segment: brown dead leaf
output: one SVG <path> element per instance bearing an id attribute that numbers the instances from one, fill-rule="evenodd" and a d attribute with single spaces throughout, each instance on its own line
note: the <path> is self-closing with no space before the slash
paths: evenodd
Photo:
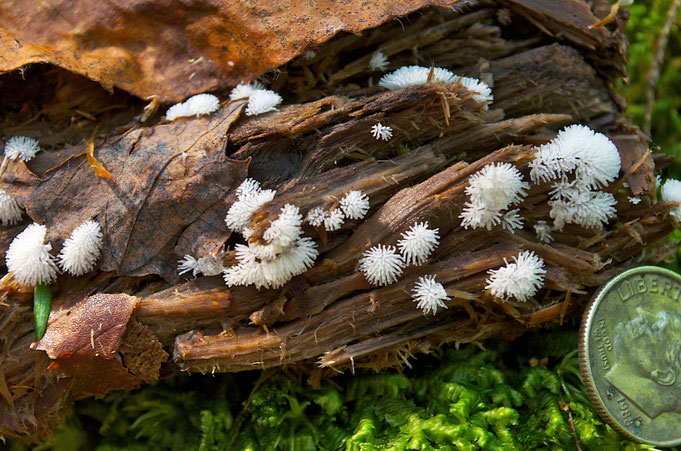
<path id="1" fill-rule="evenodd" d="M 7 0 L 0 3 L 0 71 L 10 71 L 31 63 L 46 62 L 86 76 L 99 82 L 108 89 L 116 86 L 143 98 L 157 95 L 160 102 L 177 102 L 193 94 L 233 86 L 240 81 L 254 78 L 285 63 L 309 49 L 313 49 L 343 30 L 358 34 L 363 31 L 426 6 L 450 6 L 459 0 L 416 0 L 405 2 L 378 0 L 369 3 L 359 0 L 331 4 L 290 0 L 276 0 L 255 3 L 221 0 L 152 2 L 141 0 L 114 3 L 95 0 L 55 0 L 38 5 L 32 0 Z"/>
<path id="2" fill-rule="evenodd" d="M 70 157 L 37 177 L 22 163 L 11 164 L 5 176 L 9 182 L 7 186 L 26 209 L 27 213 L 34 221 L 47 225 L 49 238 L 55 251 L 77 226 L 92 217 L 101 224 L 104 235 L 104 246 L 99 263 L 99 269 L 135 276 L 158 274 L 171 282 L 177 279 L 177 261 L 185 254 L 217 248 L 229 235 L 223 220 L 228 208 L 223 198 L 234 190 L 247 175 L 248 161 L 235 161 L 225 158 L 226 132 L 239 115 L 244 103 L 231 103 L 210 117 L 178 120 L 172 123 L 137 129 L 116 140 L 110 140 L 97 146 L 98 159 L 116 175 L 114 179 L 98 178 L 82 156 L 66 149 L 62 153 Z M 213 230 L 214 242 L 197 244 L 186 240 L 175 250 L 179 240 L 185 229 L 197 227 L 197 222 L 202 228 Z M 50 158 L 51 151 L 38 154 L 33 164 L 41 168 L 40 158 Z"/>
<path id="3" fill-rule="evenodd" d="M 132 389 L 141 383 L 142 379 L 130 373 L 115 356 L 121 343 L 121 339 L 131 316 L 139 302 L 137 298 L 123 294 L 97 294 L 81 301 L 66 314 L 62 315 L 49 325 L 43 338 L 31 346 L 35 349 L 46 351 L 47 355 L 55 361 L 47 368 L 54 370 L 58 370 L 73 378 L 71 388 L 77 396 L 103 394 L 114 389 Z"/>

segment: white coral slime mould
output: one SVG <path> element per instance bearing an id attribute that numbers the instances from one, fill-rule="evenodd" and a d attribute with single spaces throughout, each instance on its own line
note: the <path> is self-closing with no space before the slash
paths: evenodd
<path id="1" fill-rule="evenodd" d="M 256 257 L 263 259 L 271 260 L 276 258 L 281 254 L 289 251 L 291 247 L 298 240 L 302 234 L 302 225 L 303 219 L 297 206 L 286 204 L 281 208 L 280 213 L 277 219 L 273 220 L 263 235 L 264 244 L 256 243 L 248 243 L 251 250 Z M 251 234 L 249 229 L 244 235 L 248 238 Z"/>
<path id="2" fill-rule="evenodd" d="M 366 214 L 370 208 L 369 197 L 360 190 L 352 190 L 344 195 L 344 196 L 340 201 L 340 207 L 347 218 L 355 220 L 358 219 L 362 219 Z"/>
<path id="3" fill-rule="evenodd" d="M 41 150 L 38 141 L 32 138 L 21 136 L 13 136 L 6 142 L 4 152 L 6 157 L 11 160 L 15 160 L 18 158 L 25 162 L 31 160 Z"/>
<path id="4" fill-rule="evenodd" d="M 523 251 L 517 257 L 513 257 L 514 262 L 510 263 L 504 259 L 505 266 L 492 270 L 487 271 L 490 277 L 487 279 L 486 289 L 490 290 L 492 295 L 505 299 L 512 297 L 520 301 L 525 301 L 536 294 L 538 290 L 543 284 L 543 278 L 546 272 L 543 259 L 537 256 L 532 251 Z"/>
<path id="5" fill-rule="evenodd" d="M 251 217 L 253 213 L 266 203 L 272 201 L 276 193 L 274 190 L 261 190 L 259 184 L 255 180 L 248 178 L 238 187 L 236 192 L 238 200 L 230 207 L 225 219 L 226 224 L 229 229 L 236 232 L 243 232 L 248 225 Z"/>
<path id="6" fill-rule="evenodd" d="M 413 294 L 412 297 L 413 301 L 418 303 L 417 307 L 423 310 L 423 314 L 436 313 L 438 308 L 447 308 L 447 307 L 444 301 L 450 300 L 442 284 L 435 281 L 435 275 L 426 275 L 428 276 L 420 277 L 412 290 Z"/>
<path id="7" fill-rule="evenodd" d="M 377 51 L 373 53 L 371 57 L 369 62 L 369 66 L 371 70 L 377 70 L 384 71 L 388 66 L 388 62 L 389 62 L 387 57 L 381 50 L 377 50 Z"/>
<path id="8" fill-rule="evenodd" d="M 397 253 L 394 246 L 387 246 L 379 244 L 364 252 L 362 257 L 359 261 L 360 265 L 360 269 L 364 274 L 368 282 L 374 285 L 378 285 L 385 286 L 395 282 L 402 274 L 405 263 L 401 256 Z"/>
<path id="9" fill-rule="evenodd" d="M 321 207 L 315 207 L 309 211 L 306 217 L 306 221 L 314 227 L 318 227 L 322 225 L 326 216 L 326 211 Z"/>
<path id="10" fill-rule="evenodd" d="M 343 211 L 339 207 L 326 213 L 323 220 L 324 226 L 326 231 L 335 231 L 339 229 L 344 222 L 345 218 Z"/>
<path id="11" fill-rule="evenodd" d="M 249 96 L 249 100 L 245 112 L 249 116 L 257 115 L 277 110 L 276 106 L 282 102 L 281 96 L 274 91 L 261 89 L 255 89 Z"/>
<path id="12" fill-rule="evenodd" d="M 102 233 L 100 225 L 96 222 L 91 220 L 82 224 L 76 228 L 65 242 L 59 256 L 60 265 L 63 270 L 75 276 L 79 276 L 91 271 L 100 255 L 102 243 Z"/>
<path id="13" fill-rule="evenodd" d="M 466 203 L 460 216 L 464 228 L 473 227 L 471 228 L 486 227 L 489 231 L 493 226 L 502 222 L 502 211 L 513 205 L 520 203 L 526 194 L 529 185 L 523 181 L 522 174 L 512 165 L 508 163 L 495 163 L 486 166 L 471 176 L 465 191 L 470 197 L 471 201 Z M 511 229 L 519 224 L 519 219 L 516 212 L 507 217 L 503 218 L 505 226 Z"/>
<path id="14" fill-rule="evenodd" d="M 374 125 L 371 129 L 371 133 L 374 138 L 378 140 L 382 140 L 387 141 L 392 138 L 392 128 L 388 126 L 385 126 L 380 123 Z"/>
<path id="15" fill-rule="evenodd" d="M 580 184 L 593 190 L 604 186 L 616 179 L 621 167 L 621 158 L 616 146 L 603 134 L 595 132 L 588 127 L 583 125 L 575 124 L 562 129 L 553 140 L 537 149 L 535 159 L 530 163 L 531 171 L 530 176 L 534 183 L 556 179 L 564 179 L 574 171 L 575 179 Z"/>
<path id="16" fill-rule="evenodd" d="M 664 201 L 681 202 L 681 181 L 673 179 L 669 179 L 662 185 L 661 192 L 662 198 Z M 675 207 L 670 212 L 677 220 L 681 221 L 681 206 Z"/>
<path id="17" fill-rule="evenodd" d="M 50 243 L 44 244 L 46 233 L 46 226 L 33 223 L 18 235 L 15 238 L 11 243 L 6 255 L 6 264 L 9 272 L 13 273 L 16 280 L 23 285 L 34 286 L 38 284 L 49 284 L 56 279 L 57 273 L 57 267 L 55 263 L 54 258 L 50 253 L 52 248 Z"/>
<path id="18" fill-rule="evenodd" d="M 398 241 L 397 245 L 406 264 L 411 264 L 419 266 L 424 263 L 439 244 L 439 229 L 428 229 L 428 222 L 416 223 L 410 227 L 410 229 L 402 234 L 403 239 Z"/>
<path id="19" fill-rule="evenodd" d="M 231 101 L 232 100 L 243 98 L 248 98 L 254 91 L 264 89 L 264 85 L 258 81 L 254 81 L 249 83 L 237 85 L 230 93 L 229 97 Z"/>
<path id="20" fill-rule="evenodd" d="M 22 216 L 22 211 L 13 195 L 0 187 L 0 222 L 4 225 L 11 225 L 19 222 Z"/>
<path id="21" fill-rule="evenodd" d="M 392 91 L 416 85 L 424 84 L 428 82 L 428 78 L 431 72 L 431 68 L 419 66 L 403 66 L 391 73 L 384 75 L 379 82 L 379 86 L 386 88 Z M 455 82 L 460 78 L 450 71 L 442 68 L 432 68 L 433 73 L 430 82 Z"/>
<path id="22" fill-rule="evenodd" d="M 469 77 L 460 77 L 460 81 L 463 86 L 468 90 L 475 93 L 473 97 L 476 101 L 481 102 L 489 102 L 493 101 L 493 97 L 491 89 L 487 84 L 475 78 Z"/>
<path id="23" fill-rule="evenodd" d="M 539 241 L 546 243 L 550 243 L 553 239 L 551 232 L 551 228 L 546 221 L 540 219 L 534 226 L 535 232 L 537 237 Z"/>
<path id="24" fill-rule="evenodd" d="M 555 185 L 555 189 L 551 192 L 553 196 L 548 203 L 551 207 L 550 215 L 554 220 L 554 225 L 557 230 L 562 230 L 566 223 L 578 224 L 588 228 L 594 228 L 599 229 L 611 219 L 616 217 L 616 207 L 617 202 L 612 193 L 597 191 L 592 191 L 576 182 L 568 183 L 561 182 Z"/>
<path id="25" fill-rule="evenodd" d="M 201 258 L 197 259 L 190 255 L 185 255 L 184 258 L 178 261 L 178 274 L 181 275 L 190 271 L 192 271 L 192 276 L 195 277 L 200 274 L 207 276 L 213 276 L 223 273 L 224 267 L 222 264 L 222 257 L 224 253 L 221 253 L 216 256 L 212 254 L 209 254 Z"/>
<path id="26" fill-rule="evenodd" d="M 185 102 L 174 105 L 169 108 L 165 116 L 167 120 L 171 121 L 179 117 L 185 117 L 206 115 L 215 112 L 219 107 L 219 100 L 215 95 L 203 93 L 193 96 L 186 100 Z"/>

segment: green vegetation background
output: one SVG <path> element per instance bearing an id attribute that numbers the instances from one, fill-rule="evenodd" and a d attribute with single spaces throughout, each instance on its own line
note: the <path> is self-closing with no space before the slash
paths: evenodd
<path id="1" fill-rule="evenodd" d="M 471 346 L 438 350 L 430 356 L 412 359 L 413 368 L 358 376 L 340 375 L 318 389 L 310 388 L 303 376 L 276 370 L 228 375 L 178 377 L 129 393 L 113 393 L 103 399 L 78 401 L 65 427 L 53 439 L 37 448 L 62 450 L 85 449 L 107 450 L 188 449 L 288 450 L 457 449 L 524 449 L 654 449 L 626 441 L 601 421 L 586 398 L 578 370 L 576 351 L 576 321 L 558 328 L 531 333 L 513 342 L 486 343 L 487 351 Z M 672 0 L 638 0 L 630 8 L 629 30 L 631 43 L 630 82 L 617 88 L 628 100 L 630 112 L 640 125 L 645 115 L 647 76 L 655 54 L 656 44 Z M 681 152 L 681 33 L 674 23 L 657 87 L 652 123 L 653 144 L 678 157 Z M 678 162 L 665 170 L 663 176 L 680 178 L 681 166 Z M 27 448 L 23 445 L 10 442 L 10 448 L 16 451 Z M 679 271 L 679 257 L 667 266 Z"/>

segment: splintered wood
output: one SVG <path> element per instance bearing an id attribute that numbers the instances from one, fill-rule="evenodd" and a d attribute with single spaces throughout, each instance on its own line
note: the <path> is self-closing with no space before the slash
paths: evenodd
<path id="1" fill-rule="evenodd" d="M 280 69 L 270 86 L 287 100 L 279 111 L 256 117 L 243 116 L 244 101 L 228 102 L 213 116 L 153 124 L 97 141 L 97 157 L 112 175 L 112 180 L 97 178 L 84 162 L 84 144 L 39 156 L 34 164 L 11 163 L 2 185 L 20 199 L 30 219 L 50 225 L 50 239 L 58 246 L 79 221 L 103 211 L 105 249 L 99 271 L 80 278 L 62 277 L 53 285 L 53 307 L 45 338 L 32 346 L 31 291 L 17 285 L 9 274 L 0 283 L 0 435 L 41 437 L 59 424 L 69 400 L 134 387 L 177 369 L 189 372 L 229 372 L 294 364 L 322 366 L 328 373 L 408 364 L 408 357 L 450 342 L 478 342 L 490 337 L 511 339 L 530 329 L 571 316 L 610 277 L 631 266 L 659 261 L 674 252 L 674 243 L 662 242 L 678 225 L 669 212 L 673 205 L 656 201 L 653 158 L 641 133 L 623 115 L 623 104 L 609 88 L 625 73 L 626 46 L 621 15 L 601 28 L 588 28 L 610 12 L 608 2 L 505 0 L 500 2 L 470 1 L 455 9 L 427 9 L 400 22 L 389 22 L 362 35 L 340 35 Z M 513 233 L 500 228 L 463 228 L 460 217 L 468 197 L 465 190 L 472 175 L 491 163 L 510 162 L 528 180 L 536 146 L 549 142 L 564 125 L 582 123 L 608 136 L 618 147 L 622 163 L 620 178 L 605 188 L 616 200 L 617 217 L 600 230 L 570 224 L 553 232 L 553 242 L 540 242 L 533 227 L 544 220 L 552 225 L 549 183 L 532 184 L 518 209 L 525 225 Z M 285 204 L 295 204 L 303 214 L 316 207 L 337 208 L 344 193 L 358 189 L 369 196 L 371 207 L 365 219 L 347 221 L 333 233 L 306 224 L 303 232 L 317 243 L 319 253 L 314 266 L 279 289 L 256 289 L 252 286 L 227 287 L 221 276 L 177 277 L 176 262 L 185 255 L 220 255 L 227 267 L 237 261 L 233 245 L 244 242 L 226 229 L 223 220 L 243 178 L 250 176 L 278 194 L 253 215 L 252 232 L 259 237 Z M 396 283 L 383 287 L 371 285 L 357 268 L 361 253 L 378 244 L 394 245 L 415 221 L 439 228 L 441 243 L 423 266 L 408 266 Z M 449 68 L 459 75 L 479 78 L 493 88 L 494 101 L 487 106 L 460 83 L 428 83 L 390 92 L 375 85 L 383 72 L 368 65 L 378 49 L 389 59 L 389 70 L 416 64 Z M 523 251 L 532 251 L 544 260 L 546 271 L 541 290 L 529 301 L 501 300 L 485 289 L 488 274 Z M 424 315 L 410 297 L 419 276 L 436 275 L 451 299 L 434 315 Z M 379 122 L 393 128 L 390 141 L 374 139 L 369 130 Z M 25 224 L 0 230 L 1 251 Z M 91 372 L 107 374 L 99 380 Z"/>

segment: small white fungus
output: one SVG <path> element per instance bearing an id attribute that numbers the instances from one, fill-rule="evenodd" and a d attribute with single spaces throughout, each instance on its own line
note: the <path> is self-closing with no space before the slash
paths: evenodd
<path id="1" fill-rule="evenodd" d="M 244 98 L 248 98 L 254 91 L 264 89 L 264 85 L 258 81 L 254 81 L 252 82 L 238 85 L 231 91 L 229 96 L 230 100 L 234 100 Z"/>
<path id="2" fill-rule="evenodd" d="M 31 160 L 41 150 L 38 141 L 32 138 L 21 136 L 13 136 L 6 142 L 4 152 L 6 157 L 11 160 L 15 160 L 18 158 L 25 162 Z"/>
<path id="3" fill-rule="evenodd" d="M 233 231 L 237 232 L 241 232 L 248 226 L 251 217 L 253 213 L 266 203 L 272 201 L 276 193 L 274 190 L 261 190 L 259 183 L 248 177 L 239 187 L 236 192 L 238 200 L 232 204 L 226 216 L 225 221 L 228 228 Z"/>
<path id="4" fill-rule="evenodd" d="M 551 232 L 551 228 L 546 221 L 540 219 L 534 226 L 534 227 L 538 240 L 545 243 L 550 243 L 553 239 Z"/>
<path id="5" fill-rule="evenodd" d="M 328 212 L 325 216 L 323 220 L 324 226 L 326 231 L 334 231 L 339 230 L 344 222 L 345 218 L 343 211 L 339 207 Z"/>
<path id="6" fill-rule="evenodd" d="M 387 57 L 381 50 L 377 50 L 377 51 L 373 53 L 371 59 L 370 57 L 369 66 L 371 70 L 376 70 L 385 71 L 388 66 L 389 61 Z"/>
<path id="7" fill-rule="evenodd" d="M 221 274 L 224 269 L 222 262 L 223 252 L 216 256 L 212 254 L 207 255 L 198 259 L 197 259 L 190 255 L 185 255 L 184 258 L 178 261 L 178 274 L 181 275 L 191 271 L 193 277 L 202 274 L 206 276 L 212 276 Z"/>
<path id="8" fill-rule="evenodd" d="M 215 96 L 211 94 L 199 94 L 189 98 L 184 102 L 171 106 L 166 113 L 166 119 L 171 121 L 179 117 L 183 117 L 198 116 L 210 114 L 217 110 L 219 107 L 219 99 Z"/>
<path id="9" fill-rule="evenodd" d="M 428 78 L 431 72 L 431 68 L 419 66 L 403 66 L 391 73 L 384 75 L 379 82 L 379 86 L 386 88 L 392 91 L 416 85 L 424 84 L 428 82 Z M 456 82 L 459 78 L 450 71 L 442 68 L 434 67 L 432 70 L 431 82 Z"/>
<path id="10" fill-rule="evenodd" d="M 57 267 L 53 257 L 50 253 L 52 248 L 50 243 L 44 244 L 46 233 L 46 226 L 33 223 L 18 235 L 12 241 L 6 254 L 6 263 L 8 271 L 14 274 L 15 279 L 22 285 L 34 286 L 38 284 L 49 284 L 55 280 L 57 275 Z"/>
<path id="11" fill-rule="evenodd" d="M 249 99 L 247 107 L 245 111 L 246 115 L 250 116 L 257 115 L 277 110 L 276 106 L 282 102 L 281 96 L 273 91 L 262 89 L 256 89 L 249 95 Z"/>
<path id="12" fill-rule="evenodd" d="M 439 229 L 430 229 L 427 221 L 423 223 L 416 223 L 411 226 L 410 229 L 402 234 L 403 239 L 398 241 L 397 245 L 406 264 L 411 264 L 419 266 L 423 264 L 437 247 L 439 243 Z"/>
<path id="13" fill-rule="evenodd" d="M 22 211 L 19 205 L 13 195 L 0 187 L 0 220 L 3 226 L 17 224 L 21 219 L 22 215 Z"/>
<path id="14" fill-rule="evenodd" d="M 631 204 L 636 205 L 640 203 L 641 201 L 640 197 L 630 196 L 629 195 L 628 200 Z"/>
<path id="15" fill-rule="evenodd" d="M 475 78 L 469 77 L 461 77 L 460 81 L 463 86 L 470 91 L 477 93 L 473 97 L 476 101 L 481 102 L 489 102 L 493 101 L 493 97 L 491 89 L 487 84 Z"/>
<path id="16" fill-rule="evenodd" d="M 348 219 L 362 219 L 370 209 L 369 197 L 361 191 L 357 190 L 352 190 L 344 195 L 344 196 L 340 201 L 340 207 Z"/>
<path id="17" fill-rule="evenodd" d="M 418 303 L 417 307 L 423 310 L 424 315 L 431 313 L 436 314 L 438 308 L 447 308 L 447 307 L 444 301 L 450 300 L 442 284 L 435 281 L 435 275 L 428 275 L 423 277 L 420 277 L 412 290 L 413 293 L 412 297 L 413 301 Z"/>
<path id="18" fill-rule="evenodd" d="M 371 133 L 374 138 L 378 140 L 382 140 L 387 141 L 392 138 L 392 128 L 388 126 L 385 126 L 380 123 L 373 125 L 371 129 Z"/>
<path id="19" fill-rule="evenodd" d="M 616 209 L 617 201 L 610 192 L 593 191 L 575 182 L 570 183 L 561 182 L 554 185 L 555 189 L 551 192 L 553 196 L 548 202 L 551 207 L 550 215 L 554 220 L 554 225 L 557 230 L 562 230 L 566 223 L 578 224 L 588 228 L 600 229 L 611 219 L 616 218 Z"/>
<path id="20" fill-rule="evenodd" d="M 501 220 L 501 225 L 503 229 L 513 232 L 517 229 L 522 229 L 523 225 L 523 220 L 519 213 L 519 209 L 514 209 L 509 211 L 502 215 Z"/>
<path id="21" fill-rule="evenodd" d="M 673 179 L 669 179 L 662 185 L 661 192 L 662 198 L 664 201 L 681 202 L 681 181 Z M 669 212 L 679 221 L 681 221 L 681 206 L 670 209 L 672 210 Z"/>
<path id="22" fill-rule="evenodd" d="M 360 265 L 359 268 L 364 274 L 368 282 L 374 285 L 378 285 L 385 286 L 395 282 L 402 274 L 405 263 L 401 256 L 397 253 L 394 246 L 387 246 L 379 244 L 364 252 L 362 257 L 359 261 Z"/>
<path id="23" fill-rule="evenodd" d="M 543 278 L 546 272 L 544 268 L 544 260 L 529 251 L 523 251 L 517 257 L 513 257 L 514 263 L 510 263 L 504 259 L 505 266 L 492 270 L 487 271 L 490 277 L 487 279 L 486 289 L 489 289 L 492 295 L 505 299 L 512 297 L 520 301 L 525 301 L 536 294 L 538 290 L 543 284 Z"/>
<path id="24" fill-rule="evenodd" d="M 97 222 L 90 220 L 82 224 L 76 228 L 65 242 L 59 256 L 60 265 L 63 270 L 75 276 L 79 276 L 91 271 L 94 267 L 101 251 L 103 237 L 101 227 Z"/>
<path id="25" fill-rule="evenodd" d="M 508 163 L 494 163 L 486 166 L 471 176 L 465 191 L 470 197 L 470 202 L 464 203 L 464 208 L 460 216 L 464 228 L 470 227 L 475 228 L 484 227 L 489 230 L 503 221 L 504 227 L 512 229 L 519 225 L 522 226 L 522 222 L 516 212 L 506 217 L 502 216 L 504 210 L 521 202 L 525 195 L 529 185 L 523 181 L 522 174 L 512 165 Z"/>
<path id="26" fill-rule="evenodd" d="M 326 216 L 326 211 L 321 207 L 315 207 L 309 211 L 306 217 L 306 221 L 314 227 L 318 227 L 322 225 Z"/>

